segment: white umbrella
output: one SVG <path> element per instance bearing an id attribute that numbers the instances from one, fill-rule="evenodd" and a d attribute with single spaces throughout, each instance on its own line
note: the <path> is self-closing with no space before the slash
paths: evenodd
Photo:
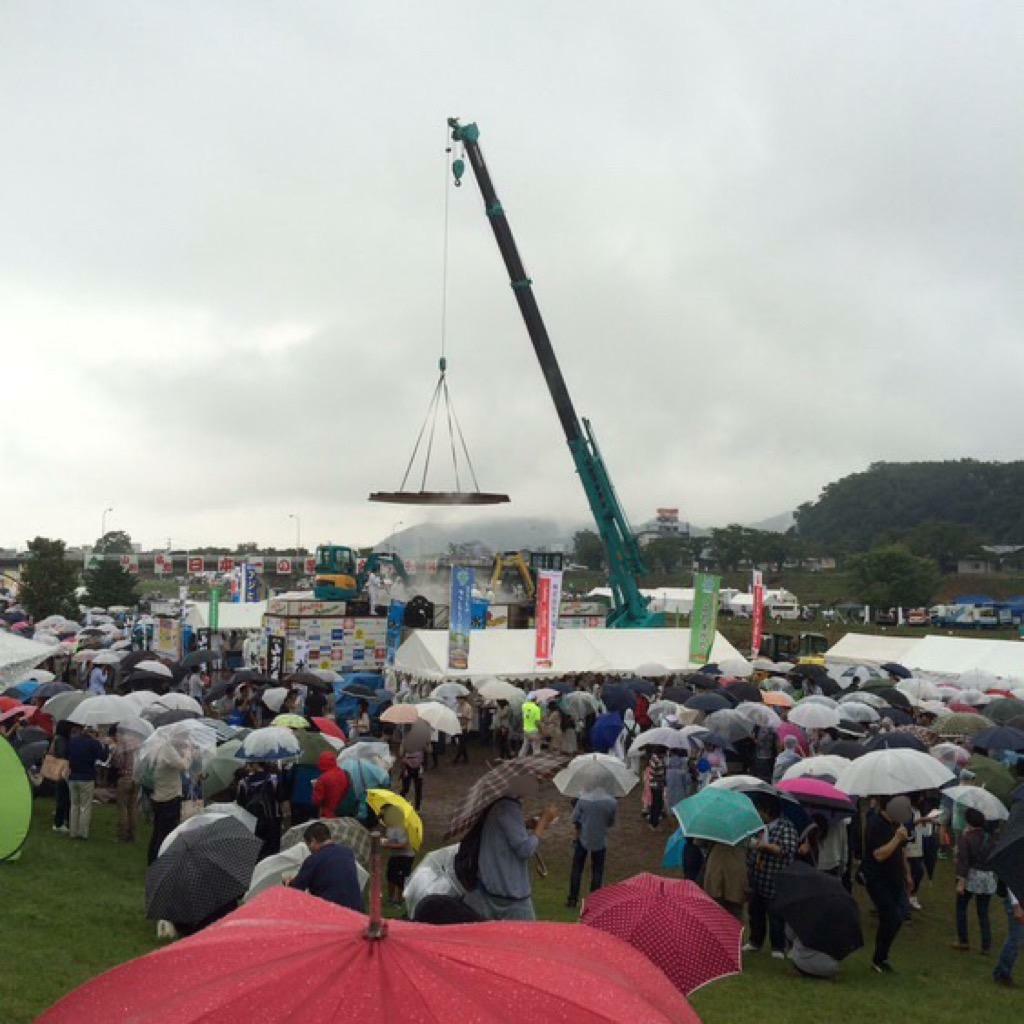
<path id="1" fill-rule="evenodd" d="M 454 860 L 458 847 L 458 843 L 431 851 L 425 855 L 407 881 L 403 893 L 407 913 L 411 920 L 414 916 L 416 907 L 421 900 L 430 895 L 439 895 L 460 899 L 466 894 L 454 871 Z"/>
<path id="2" fill-rule="evenodd" d="M 245 736 L 240 747 L 234 756 L 237 760 L 254 761 L 275 761 L 292 759 L 301 755 L 301 744 L 293 731 L 286 728 L 271 726 L 257 729 Z"/>
<path id="3" fill-rule="evenodd" d="M 123 734 L 128 734 L 133 738 L 137 740 L 144 740 L 155 732 L 153 724 L 142 718 L 135 715 L 124 719 L 117 723 L 117 731 L 118 739 L 121 739 Z"/>
<path id="4" fill-rule="evenodd" d="M 638 784 L 639 778 L 635 773 L 626 768 L 619 759 L 611 755 L 596 753 L 591 753 L 574 757 L 568 766 L 555 775 L 553 781 L 557 789 L 564 795 L 571 798 L 578 797 L 587 790 L 600 789 L 615 797 L 624 797 Z"/>
<path id="5" fill-rule="evenodd" d="M 121 659 L 117 652 L 109 651 L 102 651 L 93 658 L 93 665 L 115 665 L 119 664 Z"/>
<path id="6" fill-rule="evenodd" d="M 633 741 L 628 751 L 628 755 L 636 754 L 649 747 L 663 747 L 667 749 L 688 751 L 691 746 L 689 738 L 683 731 L 664 726 L 650 729 L 639 734 Z"/>
<path id="7" fill-rule="evenodd" d="M 998 678 L 991 674 L 980 670 L 972 669 L 960 674 L 956 682 L 962 689 L 983 691 L 991 687 L 998 687 Z"/>
<path id="8" fill-rule="evenodd" d="M 235 802 L 215 802 L 207 805 L 204 811 L 208 813 L 228 815 L 237 818 L 251 833 L 255 833 L 257 825 L 257 818 Z"/>
<path id="9" fill-rule="evenodd" d="M 160 661 L 153 659 L 149 659 L 137 663 L 134 667 L 134 671 L 146 672 L 163 676 L 166 678 L 173 678 L 173 673 L 170 667 Z"/>
<path id="10" fill-rule="evenodd" d="M 928 754 L 917 750 L 901 748 L 887 748 L 867 753 L 853 761 L 838 777 L 835 784 L 838 789 L 852 796 L 884 796 L 938 789 L 953 779 L 953 774 L 937 760 Z"/>
<path id="11" fill-rule="evenodd" d="M 755 670 L 753 665 L 744 658 L 741 657 L 737 658 L 727 658 L 717 664 L 724 676 L 735 678 L 748 678 L 752 676 Z"/>
<path id="12" fill-rule="evenodd" d="M 909 697 L 920 701 L 936 699 L 940 696 L 941 691 L 930 681 L 920 678 L 906 678 L 900 680 L 896 685 L 896 689 Z"/>
<path id="13" fill-rule="evenodd" d="M 952 713 L 946 705 L 940 700 L 924 700 L 919 703 L 922 710 L 937 716 L 947 715 Z"/>
<path id="14" fill-rule="evenodd" d="M 55 721 L 66 720 L 71 713 L 76 707 L 89 698 L 89 694 L 82 691 L 65 691 L 50 698 L 43 704 L 43 712 L 51 716 Z"/>
<path id="15" fill-rule="evenodd" d="M 71 661 L 74 663 L 81 663 L 87 661 L 91 661 L 96 657 L 99 652 L 93 649 L 84 649 L 77 652 L 72 656 Z"/>
<path id="16" fill-rule="evenodd" d="M 299 842 L 285 850 L 262 860 L 255 866 L 249 888 L 242 899 L 243 904 L 268 889 L 284 884 L 296 876 L 305 859 L 311 854 L 305 842 Z"/>
<path id="17" fill-rule="evenodd" d="M 159 706 L 159 711 L 176 710 L 187 711 L 202 715 L 203 711 L 202 706 L 193 698 L 185 694 L 177 693 L 169 693 L 160 696 L 156 702 L 151 702 L 149 706 L 150 710 Z"/>
<path id="18" fill-rule="evenodd" d="M 419 717 L 430 724 L 435 731 L 442 732 L 451 735 L 457 735 L 462 732 L 458 719 L 454 711 L 442 704 L 432 700 L 415 705 Z"/>
<path id="19" fill-rule="evenodd" d="M 263 703 L 275 713 L 280 712 L 281 708 L 289 693 L 288 687 L 274 687 L 266 689 L 261 698 Z"/>
<path id="20" fill-rule="evenodd" d="M 972 753 L 964 747 L 950 742 L 943 742 L 929 748 L 929 754 L 949 766 L 955 764 L 963 766 L 969 762 Z"/>
<path id="21" fill-rule="evenodd" d="M 23 682 L 34 681 L 43 684 L 49 683 L 55 681 L 56 677 L 53 673 L 46 670 L 38 669 L 33 669 L 20 675 L 18 679 L 14 680 L 13 685 Z"/>
<path id="22" fill-rule="evenodd" d="M 782 776 L 783 781 L 809 776 L 820 777 L 828 777 L 834 780 L 852 763 L 849 759 L 836 755 L 825 754 L 804 758 L 789 767 Z"/>
<path id="23" fill-rule="evenodd" d="M 1005 806 L 996 796 L 979 786 L 968 785 L 952 786 L 942 791 L 941 795 L 964 807 L 976 809 L 984 815 L 986 819 L 992 821 L 1009 819 L 1009 811 Z"/>
<path id="24" fill-rule="evenodd" d="M 540 704 L 544 704 L 554 700 L 558 700 L 562 696 L 558 691 L 549 687 L 538 689 L 532 692 L 533 699 Z"/>
<path id="25" fill-rule="evenodd" d="M 815 694 L 803 698 L 800 703 L 803 705 L 812 704 L 819 704 L 826 707 L 836 709 L 839 705 L 837 701 L 825 695 Z"/>
<path id="26" fill-rule="evenodd" d="M 496 678 L 490 678 L 481 683 L 476 690 L 480 696 L 488 700 L 511 700 L 526 696 L 520 688 L 504 680 Z"/>
<path id="27" fill-rule="evenodd" d="M 160 701 L 160 695 L 152 691 L 146 690 L 137 690 L 125 695 L 125 699 L 134 702 L 139 709 L 143 709 L 156 702 Z"/>
<path id="28" fill-rule="evenodd" d="M 86 698 L 68 715 L 68 720 L 73 723 L 89 727 L 98 727 L 114 725 L 123 720 L 136 717 L 139 709 L 123 697 L 115 695 L 100 695 Z"/>
<path id="29" fill-rule="evenodd" d="M 825 729 L 837 726 L 840 720 L 838 712 L 834 709 L 818 704 L 811 704 L 801 701 L 788 712 L 788 721 L 803 728 L 812 729 Z"/>
<path id="30" fill-rule="evenodd" d="M 442 700 L 455 699 L 468 695 L 470 691 L 467 687 L 459 683 L 451 682 L 445 682 L 436 687 L 431 692 L 429 697 L 433 700 Z"/>
<path id="31" fill-rule="evenodd" d="M 867 704 L 877 709 L 888 706 L 885 698 L 871 692 L 865 691 L 853 691 L 855 692 L 845 694 L 840 700 L 840 704 L 851 702 L 855 702 Z"/>
<path id="32" fill-rule="evenodd" d="M 870 723 L 879 721 L 881 716 L 878 711 L 869 705 L 858 702 L 852 701 L 841 704 L 837 710 L 841 721 L 861 723 Z"/>
<path id="33" fill-rule="evenodd" d="M 131 646 L 131 640 L 117 640 L 111 646 L 112 650 L 129 652 Z"/>
<path id="34" fill-rule="evenodd" d="M 782 724 L 782 720 L 772 708 L 761 703 L 753 702 L 742 702 L 734 710 L 756 726 L 763 728 L 776 729 Z"/>
<path id="35" fill-rule="evenodd" d="M 662 724 L 663 720 L 669 716 L 674 715 L 678 715 L 681 705 L 673 701 L 665 700 L 661 700 L 651 703 L 648 709 L 648 714 L 654 724 L 658 725 Z"/>
<path id="36" fill-rule="evenodd" d="M 366 760 L 374 762 L 385 771 L 389 771 L 395 762 L 388 743 L 382 741 L 360 740 L 343 748 L 337 757 L 339 765 L 346 760 Z"/>
<path id="37" fill-rule="evenodd" d="M 730 744 L 748 738 L 753 735 L 754 723 L 736 709 L 729 708 L 716 711 L 706 717 L 705 724 L 711 731 L 722 737 Z"/>
<path id="38" fill-rule="evenodd" d="M 745 774 L 723 776 L 708 783 L 708 787 L 740 792 L 746 792 L 751 790 L 768 791 L 773 788 L 761 778 Z"/>
<path id="39" fill-rule="evenodd" d="M 341 681 L 343 677 L 339 674 L 330 670 L 320 669 L 307 670 L 327 682 L 333 684 Z"/>

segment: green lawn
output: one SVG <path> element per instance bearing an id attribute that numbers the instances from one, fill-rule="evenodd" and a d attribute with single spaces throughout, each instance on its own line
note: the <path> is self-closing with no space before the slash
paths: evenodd
<path id="1" fill-rule="evenodd" d="M 39 800 L 31 836 L 19 861 L 0 866 L 3 907 L 0 945 L 0 1024 L 26 1024 L 57 998 L 104 969 L 156 947 L 155 927 L 143 917 L 144 844 L 127 847 L 114 842 L 112 808 L 97 807 L 90 841 L 73 842 L 50 831 L 51 800 Z M 998 988 L 990 981 L 991 958 L 951 951 L 953 898 L 949 865 L 943 862 L 936 883 L 921 894 L 925 909 L 900 935 L 892 958 L 899 974 L 882 978 L 869 971 L 869 956 L 862 950 L 848 960 L 837 983 L 817 982 L 797 977 L 788 963 L 773 961 L 764 953 L 748 957 L 744 975 L 713 984 L 694 995 L 693 1004 L 708 1024 L 765 1024 L 766 1020 L 795 1024 L 828 1024 L 888 1020 L 982 1024 L 1012 1020 L 1022 1007 L 1020 994 Z M 626 804 L 609 856 L 610 882 L 643 870 L 656 870 L 668 829 L 652 836 Z M 538 914 L 549 920 L 570 920 L 572 913 L 564 908 L 569 862 L 569 836 L 563 822 L 544 843 L 544 853 L 551 873 L 536 884 Z M 465 778 L 445 766 L 432 782 L 435 791 Z M 996 944 L 1005 937 L 1005 918 L 1001 903 L 992 906 Z M 436 815 L 427 814 L 428 846 L 438 845 Z M 871 929 L 874 921 L 865 914 L 865 927 Z"/>

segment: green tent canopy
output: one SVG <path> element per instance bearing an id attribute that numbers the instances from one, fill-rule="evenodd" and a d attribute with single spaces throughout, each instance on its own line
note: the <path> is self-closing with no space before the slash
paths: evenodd
<path id="1" fill-rule="evenodd" d="M 14 748 L 4 739 L 0 739 L 0 862 L 16 858 L 28 835 L 32 813 L 32 795 L 31 786 L 24 767 Z"/>

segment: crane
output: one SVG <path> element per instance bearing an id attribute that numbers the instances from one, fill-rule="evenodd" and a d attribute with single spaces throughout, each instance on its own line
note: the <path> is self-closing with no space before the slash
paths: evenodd
<path id="1" fill-rule="evenodd" d="M 593 428 L 587 419 L 579 420 L 556 357 L 533 290 L 533 285 L 525 270 L 507 218 L 497 195 L 479 144 L 480 131 L 475 123 L 461 124 L 458 118 L 448 118 L 452 140 L 462 144 L 482 196 L 485 211 L 510 278 L 510 283 L 551 396 L 606 554 L 612 602 L 607 618 L 608 627 L 649 627 L 663 624 L 663 617 L 651 612 L 639 586 L 639 577 L 645 570 L 640 550 L 618 498 L 600 451 Z M 465 167 L 463 160 L 455 159 L 452 166 L 456 184 L 460 183 Z"/>

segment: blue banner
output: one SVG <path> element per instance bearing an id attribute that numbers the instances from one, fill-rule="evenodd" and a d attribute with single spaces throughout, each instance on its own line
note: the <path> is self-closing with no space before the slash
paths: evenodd
<path id="1" fill-rule="evenodd" d="M 405 602 L 395 600 L 390 604 L 388 616 L 386 636 L 386 664 L 390 666 L 394 664 L 398 648 L 401 642 L 404 622 Z"/>
<path id="2" fill-rule="evenodd" d="M 259 601 L 259 581 L 256 566 L 246 563 L 243 568 L 244 569 L 243 586 L 243 601 L 246 603 L 254 603 Z"/>
<path id="3" fill-rule="evenodd" d="M 475 573 L 473 568 L 452 566 L 451 573 L 449 624 L 448 665 L 450 669 L 468 669 L 470 637 L 472 626 L 472 607 Z"/>

